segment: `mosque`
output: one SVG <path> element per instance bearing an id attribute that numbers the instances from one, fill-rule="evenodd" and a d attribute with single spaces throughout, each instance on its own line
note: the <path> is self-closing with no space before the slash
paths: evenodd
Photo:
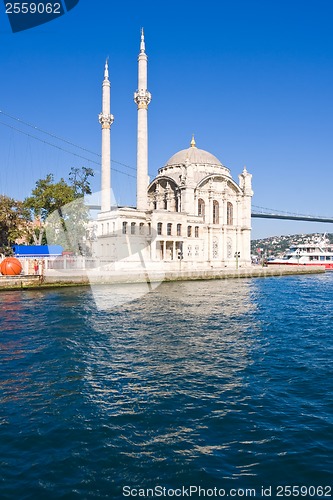
<path id="1" fill-rule="evenodd" d="M 151 269 L 169 271 L 180 269 L 187 270 L 205 270 L 251 266 L 250 249 L 251 227 L 251 199 L 253 195 L 251 183 L 252 175 L 244 168 L 237 183 L 232 177 L 229 169 L 214 155 L 197 147 L 193 136 L 188 148 L 182 150 L 173 155 L 158 172 L 156 178 L 150 182 L 148 175 L 148 107 L 152 97 L 147 88 L 147 59 L 144 34 L 142 29 L 138 66 L 138 88 L 134 95 L 134 101 L 137 106 L 137 171 L 136 208 L 111 206 L 111 149 L 110 130 L 114 119 L 110 111 L 110 86 L 108 65 L 106 61 L 102 89 L 102 112 L 99 116 L 102 132 L 101 199 L 101 208 L 96 221 L 97 232 L 93 248 L 93 254 L 102 261 L 111 263 L 118 269 L 135 270 L 143 264 Z"/>

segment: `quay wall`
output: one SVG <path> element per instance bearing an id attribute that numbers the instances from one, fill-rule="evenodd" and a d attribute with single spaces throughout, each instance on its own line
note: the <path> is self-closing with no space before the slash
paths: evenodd
<path id="1" fill-rule="evenodd" d="M 156 271 L 142 272 L 125 272 L 113 271 L 106 274 L 99 274 L 98 271 L 92 273 L 88 273 L 78 270 L 65 273 L 51 273 L 44 276 L 18 276 L 12 277 L 0 276 L 0 290 L 34 289 L 71 286 L 78 286 L 96 284 L 128 283 L 185 281 L 248 278 L 259 277 L 263 278 L 267 277 L 293 275 L 308 275 L 322 273 L 326 271 L 320 266 L 314 266 L 308 267 L 294 265 L 296 266 L 283 266 L 265 267 L 253 266 L 245 268 L 235 269 L 218 269 L 190 271 L 174 271 L 160 272 Z"/>

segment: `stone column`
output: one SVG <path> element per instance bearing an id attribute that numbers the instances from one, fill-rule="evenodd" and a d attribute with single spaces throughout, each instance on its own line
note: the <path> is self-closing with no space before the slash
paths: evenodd
<path id="1" fill-rule="evenodd" d="M 110 210 L 111 204 L 111 152 L 110 129 L 114 119 L 113 115 L 110 114 L 110 84 L 108 70 L 108 62 L 106 61 L 105 65 L 104 78 L 102 86 L 102 112 L 99 116 L 99 121 L 102 127 L 102 149 L 101 172 L 101 212 L 106 212 Z"/>
<path id="2" fill-rule="evenodd" d="M 147 189 L 149 181 L 148 174 L 148 127 L 147 114 L 148 106 L 151 100 L 151 95 L 147 89 L 147 57 L 145 50 L 144 34 L 142 29 L 141 36 L 140 52 L 138 58 L 138 89 L 134 95 L 134 100 L 137 105 L 138 113 L 137 144 L 137 210 L 147 210 L 148 208 Z"/>

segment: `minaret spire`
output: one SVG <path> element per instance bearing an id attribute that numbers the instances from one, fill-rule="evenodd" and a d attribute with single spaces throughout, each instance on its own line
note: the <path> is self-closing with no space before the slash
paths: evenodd
<path id="1" fill-rule="evenodd" d="M 144 30 L 145 29 L 141 28 L 141 38 L 140 49 L 140 53 L 145 52 L 145 45 L 144 34 Z"/>
<path id="2" fill-rule="evenodd" d="M 107 58 L 105 63 L 104 76 L 104 80 L 108 80 L 109 79 L 108 64 L 108 58 Z"/>
<path id="3" fill-rule="evenodd" d="M 101 173 L 101 211 L 104 212 L 109 211 L 111 206 L 111 152 L 110 129 L 114 119 L 113 115 L 110 112 L 110 86 L 108 66 L 108 59 L 106 59 L 104 70 L 104 79 L 102 85 L 102 113 L 99 114 L 99 121 L 102 127 L 102 150 Z"/>
<path id="4" fill-rule="evenodd" d="M 147 57 L 145 50 L 144 32 L 142 27 L 141 32 L 140 52 L 138 58 L 138 89 L 134 94 L 134 100 L 137 105 L 138 113 L 137 144 L 137 210 L 145 210 L 148 208 L 147 189 L 149 180 L 148 177 L 148 129 L 147 114 L 148 106 L 151 100 L 151 95 L 147 89 Z"/>

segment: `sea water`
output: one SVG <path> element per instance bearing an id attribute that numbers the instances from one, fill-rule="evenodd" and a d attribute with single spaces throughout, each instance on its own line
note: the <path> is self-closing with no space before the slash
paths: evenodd
<path id="1" fill-rule="evenodd" d="M 107 310 L 98 310 L 89 287 L 30 291 L 8 291 L 0 294 L 0 400 L 0 499 L 70 499 L 155 497 L 190 497 L 321 498 L 332 498 L 333 442 L 333 314 L 333 272 L 322 275 L 269 278 L 166 283 L 138 300 Z"/>

